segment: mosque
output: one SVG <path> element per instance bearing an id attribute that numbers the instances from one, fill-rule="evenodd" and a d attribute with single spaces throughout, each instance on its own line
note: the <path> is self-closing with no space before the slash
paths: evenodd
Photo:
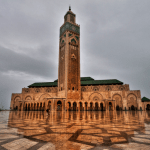
<path id="1" fill-rule="evenodd" d="M 58 75 L 58 79 L 52 82 L 46 82 L 34 83 L 28 86 L 28 88 L 22 88 L 22 93 L 12 93 L 10 108 L 13 110 L 34 111 L 41 111 L 49 109 L 55 111 L 87 111 L 124 110 L 150 110 L 150 99 L 143 97 L 141 100 L 141 95 L 140 90 L 130 90 L 129 85 L 122 82 L 116 79 L 100 80 L 95 80 L 91 77 L 80 77 L 80 25 L 76 24 L 76 15 L 72 12 L 69 6 L 69 11 L 65 14 L 64 19 L 64 24 L 60 27 L 59 50 L 59 58 Z"/>

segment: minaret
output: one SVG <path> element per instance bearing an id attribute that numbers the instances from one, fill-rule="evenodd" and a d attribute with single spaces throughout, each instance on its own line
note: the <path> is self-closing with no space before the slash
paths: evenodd
<path id="1" fill-rule="evenodd" d="M 60 27 L 60 31 L 59 50 L 59 59 L 58 78 L 58 96 L 61 97 L 66 97 L 66 99 L 78 100 L 81 99 L 80 79 L 80 27 L 77 23 L 76 25 L 76 15 L 71 11 L 71 7 L 69 7 L 69 11 L 65 14 L 64 19 L 64 24 Z"/>

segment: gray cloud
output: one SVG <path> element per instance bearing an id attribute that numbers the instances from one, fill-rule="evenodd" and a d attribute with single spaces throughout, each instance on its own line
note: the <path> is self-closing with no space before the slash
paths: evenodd
<path id="1" fill-rule="evenodd" d="M 11 96 L 11 92 L 21 92 L 21 88 L 25 87 L 34 82 L 51 81 L 57 79 L 58 67 L 59 30 L 60 27 L 63 23 L 65 13 L 68 11 L 68 6 L 72 5 L 72 10 L 76 15 L 76 20 L 77 24 L 80 24 L 81 35 L 81 76 L 90 76 L 96 79 L 118 79 L 129 85 L 132 90 L 141 90 L 142 96 L 150 97 L 149 91 L 150 87 L 149 75 L 150 77 L 150 58 L 149 60 L 150 53 L 149 49 L 150 45 L 149 38 L 150 40 L 150 20 L 149 16 L 150 12 L 149 8 L 150 2 L 149 0 L 140 1 L 140 0 L 94 0 L 95 1 L 86 0 L 78 1 L 80 0 L 72 1 L 66 0 L 62 1 L 46 0 L 26 0 L 28 1 L 13 0 L 13 2 L 9 0 L 0 0 L 0 84 L 1 82 L 0 91 L 0 100 L 6 108 L 9 108 Z"/>

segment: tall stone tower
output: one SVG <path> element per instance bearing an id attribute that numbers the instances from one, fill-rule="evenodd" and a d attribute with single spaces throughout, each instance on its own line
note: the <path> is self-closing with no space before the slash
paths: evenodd
<path id="1" fill-rule="evenodd" d="M 71 7 L 69 7 L 69 11 L 65 14 L 64 19 L 64 24 L 60 27 L 60 31 L 59 50 L 59 58 L 58 77 L 58 96 L 61 97 L 65 97 L 66 99 L 70 99 L 77 100 L 81 99 L 80 79 L 80 27 L 77 23 L 76 25 L 76 15 L 71 11 Z"/>

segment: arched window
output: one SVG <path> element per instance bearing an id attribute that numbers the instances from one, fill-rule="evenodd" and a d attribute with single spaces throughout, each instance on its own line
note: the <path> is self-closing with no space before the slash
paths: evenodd
<path id="1" fill-rule="evenodd" d="M 72 90 L 74 90 L 74 87 L 72 87 Z"/>
<path id="2" fill-rule="evenodd" d="M 76 44 L 76 42 L 74 38 L 70 41 L 73 42 Z"/>

